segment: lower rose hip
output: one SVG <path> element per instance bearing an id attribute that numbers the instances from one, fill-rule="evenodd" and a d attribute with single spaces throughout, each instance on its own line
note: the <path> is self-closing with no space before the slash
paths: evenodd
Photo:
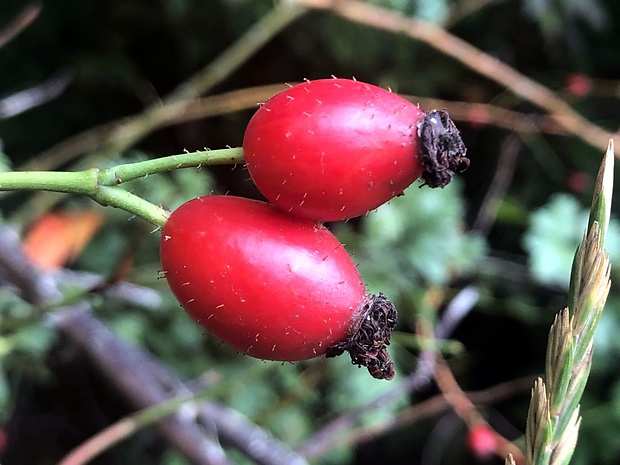
<path id="1" fill-rule="evenodd" d="M 216 337 L 245 354 L 264 359 L 293 361 L 307 359 L 322 355 L 335 356 L 349 350 L 353 363 L 366 366 L 376 378 L 392 379 L 395 370 L 386 350 L 396 319 L 396 310 L 384 296 L 366 296 L 364 284 L 354 264 L 343 247 L 328 229 L 311 221 L 295 218 L 266 203 L 230 196 L 208 196 L 189 201 L 173 212 L 163 230 L 160 253 L 167 281 L 182 306 L 195 320 Z"/>

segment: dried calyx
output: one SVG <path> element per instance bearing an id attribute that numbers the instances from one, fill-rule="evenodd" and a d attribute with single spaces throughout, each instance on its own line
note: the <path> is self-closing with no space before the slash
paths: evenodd
<path id="1" fill-rule="evenodd" d="M 445 110 L 433 110 L 425 113 L 418 127 L 419 149 L 420 160 L 423 168 L 422 178 L 424 182 L 422 186 L 427 185 L 431 187 L 445 187 L 450 181 L 453 175 L 463 171 L 468 168 L 470 161 L 466 156 L 467 150 L 455 125 Z"/>
<path id="2" fill-rule="evenodd" d="M 390 336 L 396 325 L 397 319 L 397 312 L 395 306 L 382 293 L 378 295 L 372 295 L 368 296 L 358 315 L 357 323 L 353 325 L 351 332 L 347 339 L 330 347 L 326 353 L 326 357 L 336 357 L 348 350 L 353 364 L 360 366 L 365 366 L 374 378 L 390 380 L 396 375 L 394 364 L 390 359 L 387 347 L 390 343 Z"/>

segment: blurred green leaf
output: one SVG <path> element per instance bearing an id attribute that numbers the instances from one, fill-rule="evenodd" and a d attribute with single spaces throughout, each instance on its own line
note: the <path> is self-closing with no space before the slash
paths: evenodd
<path id="1" fill-rule="evenodd" d="M 589 210 L 582 207 L 574 197 L 564 194 L 555 194 L 547 204 L 532 213 L 530 226 L 523 239 L 523 244 L 529 256 L 529 266 L 533 276 L 541 283 L 568 287 L 569 277 L 576 248 L 584 233 L 588 220 Z M 610 254 L 612 263 L 617 263 L 620 258 L 620 224 L 613 218 L 610 223 L 606 239 L 606 249 Z"/>
<path id="2" fill-rule="evenodd" d="M 620 428 L 620 413 L 617 408 L 619 400 L 620 386 L 617 382 L 612 386 L 611 393 L 612 399 L 604 402 L 597 402 L 596 406 L 591 406 L 591 399 L 585 399 L 583 403 L 582 420 L 579 432 L 579 440 L 571 464 L 576 465 L 616 465 L 620 451 L 620 439 L 617 432 Z"/>
<path id="3" fill-rule="evenodd" d="M 599 373 L 603 375 L 609 372 L 610 368 L 616 366 L 620 360 L 620 340 L 617 336 L 620 332 L 620 299 L 612 293 L 608 298 L 605 306 L 605 310 L 602 314 L 594 336 L 594 342 L 596 350 L 596 355 L 593 359 L 592 372 Z"/>
<path id="4" fill-rule="evenodd" d="M 413 186 L 406 190 L 405 195 L 394 199 L 362 219 L 360 235 L 343 226 L 336 229 L 338 235 L 351 251 L 370 290 L 374 292 L 383 291 L 394 300 L 409 295 L 421 286 L 444 285 L 450 280 L 471 270 L 485 251 L 486 245 L 482 237 L 464 232 L 464 206 L 460 182 L 456 179 L 444 189 L 420 188 Z"/>
<path id="5" fill-rule="evenodd" d="M 0 138 L 0 172 L 7 172 L 12 170 L 12 163 L 8 155 L 3 152 L 2 141 Z"/>
<path id="6" fill-rule="evenodd" d="M 527 225 L 527 219 L 529 215 L 528 209 L 517 199 L 509 197 L 505 197 L 501 202 L 497 214 L 497 219 L 499 222 L 523 226 Z"/>
<path id="7" fill-rule="evenodd" d="M 328 401 L 334 413 L 343 412 L 359 407 L 390 391 L 394 387 L 388 382 L 375 380 L 369 377 L 368 373 L 365 369 L 353 366 L 347 356 L 341 356 L 329 360 L 332 379 L 327 396 Z M 378 411 L 373 411 L 364 417 L 364 424 L 371 424 L 391 417 L 397 409 L 403 405 L 404 399 L 398 399 L 388 404 L 382 409 Z"/>
<path id="8" fill-rule="evenodd" d="M 290 405 L 286 408 L 279 410 L 277 414 L 270 418 L 269 428 L 274 434 L 274 435 L 288 444 L 295 444 L 300 442 L 312 433 L 312 419 L 308 418 L 307 411 L 304 403 L 296 403 Z"/>
<path id="9" fill-rule="evenodd" d="M 416 15 L 421 19 L 437 24 L 444 24 L 450 12 L 450 7 L 448 4 L 447 0 L 418 0 L 415 2 L 416 6 Z"/>
<path id="10" fill-rule="evenodd" d="M 567 26 L 575 21 L 582 21 L 597 29 L 605 28 L 608 24 L 609 13 L 603 3 L 598 0 L 565 0 L 561 2 L 553 0 L 524 0 L 523 5 L 523 10 L 528 17 L 537 22 L 543 33 L 549 38 L 554 38 L 566 32 Z"/>
<path id="11" fill-rule="evenodd" d="M 5 318 L 20 318 L 27 317 L 31 312 L 32 306 L 15 294 L 14 290 L 7 286 L 3 287 L 0 287 L 0 327 Z"/>
<path id="12" fill-rule="evenodd" d="M 0 422 L 4 423 L 3 422 L 7 420 L 6 416 L 9 404 L 10 403 L 9 398 L 10 392 L 7 378 L 6 377 L 2 363 L 0 363 Z"/>
<path id="13" fill-rule="evenodd" d="M 113 330 L 124 339 L 138 345 L 142 345 L 144 335 L 148 328 L 148 320 L 143 316 L 136 312 L 132 312 L 134 313 L 117 316 L 111 320 L 110 325 Z"/>
<path id="14" fill-rule="evenodd" d="M 56 334 L 53 328 L 47 325 L 39 324 L 34 324 L 20 328 L 12 337 L 14 343 L 15 349 L 42 356 L 48 349 L 55 338 Z"/>

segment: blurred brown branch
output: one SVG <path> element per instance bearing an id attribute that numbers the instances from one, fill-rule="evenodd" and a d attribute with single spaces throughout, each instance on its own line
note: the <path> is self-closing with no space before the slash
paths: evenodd
<path id="1" fill-rule="evenodd" d="M 284 88 L 283 84 L 274 84 L 232 91 L 200 99 L 163 105 L 152 111 L 150 115 L 152 128 L 160 129 L 172 125 L 203 118 L 230 113 L 257 107 L 258 103 L 263 102 Z M 137 120 L 139 115 L 107 123 L 104 125 L 87 130 L 68 139 L 45 151 L 40 153 L 18 168 L 20 171 L 33 170 L 50 170 L 69 162 L 84 153 L 96 150 L 103 145 L 111 138 L 119 137 L 116 129 L 123 126 L 128 122 Z M 137 142 L 137 134 L 133 134 L 132 139 Z M 141 137 L 146 137 L 149 132 L 144 132 Z"/>
<path id="2" fill-rule="evenodd" d="M 439 394 L 409 407 L 401 411 L 397 415 L 379 424 L 359 428 L 351 431 L 346 444 L 357 444 L 376 439 L 390 432 L 426 418 L 438 415 L 448 410 L 450 406 L 443 394 Z M 508 381 L 483 390 L 466 392 L 466 395 L 474 404 L 488 406 L 520 393 L 528 393 L 535 378 L 533 375 Z"/>
<path id="3" fill-rule="evenodd" d="M 501 203 L 512 181 L 517 159 L 522 145 L 521 140 L 515 134 L 509 134 L 500 147 L 500 155 L 497 161 L 497 166 L 492 180 L 472 225 L 472 229 L 477 231 L 486 236 L 489 232 L 496 219 Z"/>
<path id="4" fill-rule="evenodd" d="M 10 118 L 47 102 L 62 94 L 73 79 L 73 73 L 67 70 L 63 70 L 40 84 L 14 93 L 0 99 L 0 119 Z"/>
<path id="5" fill-rule="evenodd" d="M 352 21 L 396 33 L 401 33 L 425 43 L 448 56 L 452 57 L 476 72 L 502 85 L 517 95 L 531 102 L 550 113 L 556 123 L 570 133 L 595 147 L 606 150 L 609 139 L 616 135 L 592 123 L 575 111 L 568 103 L 544 86 L 520 73 L 513 68 L 436 25 L 411 17 L 405 17 L 400 13 L 356 0 L 296 0 L 299 4 L 318 9 L 324 9 Z"/>
<path id="6" fill-rule="evenodd" d="M 76 307 L 55 313 L 51 321 L 75 344 L 83 351 L 110 381 L 140 409 L 147 408 L 178 396 L 186 396 L 193 393 L 174 373 L 144 351 L 122 340 L 92 316 L 87 308 Z M 264 430 L 255 425 L 238 413 L 216 403 L 203 401 L 192 405 L 187 404 L 177 413 L 159 422 L 159 427 L 194 463 L 202 465 L 223 465 L 229 463 L 218 443 L 218 437 L 233 446 L 260 465 L 308 465 L 304 459 Z M 117 439 L 124 439 L 122 432 L 132 431 L 125 422 L 119 428 Z"/>
<path id="7" fill-rule="evenodd" d="M 444 358 L 438 354 L 435 372 L 435 380 L 437 385 L 456 414 L 470 427 L 486 422 L 478 412 L 473 402 L 462 390 Z M 517 465 L 525 465 L 525 457 L 522 451 L 510 441 L 492 429 L 496 442 L 496 448 L 495 452 L 502 460 L 511 454 Z"/>
<path id="8" fill-rule="evenodd" d="M 191 390 L 170 370 L 144 351 L 124 341 L 93 316 L 88 303 L 80 302 L 73 306 L 60 309 L 49 315 L 48 322 L 54 325 L 76 346 L 85 353 L 118 390 L 138 408 L 150 407 L 173 397 L 193 394 Z M 158 423 L 162 435 L 189 460 L 193 463 L 204 465 L 224 465 L 228 463 L 219 443 L 219 437 L 261 465 L 306 465 L 305 459 L 238 413 L 216 403 L 202 402 L 194 408 L 186 409 Z M 49 304 L 62 298 L 56 278 L 51 274 L 43 271 L 29 262 L 22 249 L 19 237 L 14 230 L 0 226 L 0 282 L 18 289 L 22 298 L 28 302 L 39 305 Z"/>
<path id="9" fill-rule="evenodd" d="M 453 119 L 476 125 L 491 125 L 522 133 L 533 133 L 566 134 L 565 130 L 549 115 L 531 115 L 487 104 L 444 100 L 408 95 L 403 96 L 427 109 L 434 108 L 447 109 Z M 195 120 L 254 108 L 285 88 L 284 84 L 273 84 L 242 89 L 181 103 L 162 106 L 150 116 L 157 122 L 157 128 L 162 129 L 169 126 Z M 124 125 L 125 118 L 80 133 L 39 154 L 19 167 L 19 171 L 32 170 L 50 170 L 70 161 L 83 153 L 95 150 L 103 144 L 113 132 L 114 127 Z"/>
<path id="10" fill-rule="evenodd" d="M 42 5 L 38 2 L 27 5 L 12 21 L 0 32 L 0 48 L 10 41 L 33 22 L 38 16 L 41 10 Z"/>
<path id="11" fill-rule="evenodd" d="M 541 114 L 529 114 L 512 110 L 489 104 L 471 102 L 453 101 L 431 98 L 404 95 L 404 97 L 418 104 L 425 109 L 445 109 L 450 113 L 450 117 L 454 120 L 468 123 L 475 127 L 479 126 L 490 125 L 521 133 L 542 133 L 564 135 L 568 133 L 552 116 Z"/>

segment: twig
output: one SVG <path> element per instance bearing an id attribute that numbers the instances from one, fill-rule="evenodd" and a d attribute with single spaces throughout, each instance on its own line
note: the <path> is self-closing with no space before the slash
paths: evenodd
<path id="1" fill-rule="evenodd" d="M 162 105 L 150 115 L 157 120 L 159 129 L 172 125 L 207 117 L 225 114 L 256 107 L 259 102 L 263 102 L 283 88 L 281 84 L 254 87 L 228 92 L 185 103 Z M 139 118 L 139 114 L 132 117 L 120 119 L 85 131 L 65 140 L 45 151 L 40 153 L 16 169 L 20 171 L 41 170 L 50 170 L 70 162 L 82 153 L 97 150 L 111 135 L 116 127 L 122 126 L 135 118 Z M 81 164 L 91 163 L 93 159 L 89 158 Z"/>
<path id="2" fill-rule="evenodd" d="M 531 115 L 483 103 L 452 101 L 409 95 L 402 96 L 418 104 L 423 108 L 444 108 L 448 110 L 452 119 L 477 124 L 491 125 L 518 132 L 533 133 L 566 134 L 565 130 L 556 123 L 554 119 L 546 115 Z M 255 108 L 259 102 L 263 102 L 284 88 L 283 83 L 242 89 L 177 104 L 162 105 L 150 115 L 157 121 L 157 129 L 162 129 L 169 126 L 199 119 Z M 115 127 L 123 125 L 133 118 L 124 118 L 80 133 L 37 155 L 17 168 L 21 171 L 38 170 L 50 170 L 69 162 L 82 153 L 95 150 L 109 137 Z M 90 159 L 80 165 L 92 162 Z"/>
<path id="3" fill-rule="evenodd" d="M 430 383 L 434 367 L 435 355 L 434 351 L 429 349 L 421 352 L 416 370 L 388 392 L 357 409 L 349 411 L 327 424 L 296 449 L 303 457 L 312 458 L 321 456 L 333 448 L 336 443 L 341 444 L 344 439 L 339 436 L 344 431 L 357 423 L 367 413 L 383 408 L 402 396 L 416 392 Z"/>
<path id="4" fill-rule="evenodd" d="M 203 69 L 173 91 L 171 95 L 165 99 L 166 103 L 195 98 L 206 93 L 236 70 L 260 49 L 285 28 L 305 13 L 307 10 L 294 2 L 288 1 L 281 1 L 276 4 L 275 8 L 257 22 L 219 56 Z"/>
<path id="5" fill-rule="evenodd" d="M 249 421 L 246 417 L 235 411 L 213 402 L 202 402 L 199 406 L 199 414 L 198 418 L 202 424 L 215 425 L 223 441 L 240 451 L 259 465 L 309 465 L 304 457 L 291 449 L 283 443 L 275 439 L 268 432 Z"/>
<path id="6" fill-rule="evenodd" d="M 306 9 L 296 4 L 288 2 L 280 2 L 276 7 L 258 21 L 219 56 L 203 69 L 190 78 L 169 95 L 163 99 L 163 104 L 187 104 L 193 99 L 207 92 L 237 69 L 275 36 L 304 13 Z M 141 115 L 128 121 L 122 126 L 117 127 L 107 139 L 102 151 L 106 154 L 118 154 L 123 152 L 137 141 L 158 127 L 158 121 L 152 121 L 152 113 L 160 110 L 161 102 L 144 111 Z"/>
<path id="7" fill-rule="evenodd" d="M 104 170 L 93 168 L 81 171 L 16 171 L 0 173 L 0 190 L 5 191 L 15 190 L 28 191 L 48 191 L 87 196 L 104 206 L 120 208 L 157 226 L 163 227 L 169 216 L 169 212 L 126 190 L 119 187 L 121 183 L 143 178 L 153 174 L 167 172 L 182 168 L 221 164 L 235 164 L 243 162 L 243 150 L 239 148 L 212 150 L 203 150 L 119 165 Z"/>
<path id="8" fill-rule="evenodd" d="M 146 408 L 158 404 L 175 396 L 187 396 L 191 394 L 191 390 L 171 372 L 144 352 L 120 339 L 83 309 L 73 309 L 62 312 L 56 312 L 51 320 L 66 335 L 87 354 L 100 370 L 139 408 Z M 207 428 L 213 434 L 217 433 L 221 438 L 261 465 L 307 465 L 305 459 L 291 451 L 286 445 L 276 440 L 267 432 L 253 424 L 236 412 L 213 402 L 201 402 L 192 406 L 186 404 L 182 411 L 160 423 L 160 428 L 179 446 L 192 449 L 194 462 L 198 464 L 227 463 L 214 441 L 206 441 L 201 429 Z M 126 431 L 127 423 L 119 427 Z"/>
<path id="9" fill-rule="evenodd" d="M 553 117 L 543 114 L 529 114 L 507 109 L 490 104 L 448 100 L 402 94 L 403 97 L 417 104 L 424 109 L 447 109 L 452 120 L 465 122 L 474 125 L 490 125 L 521 133 L 543 133 L 563 135 L 567 134 L 566 130 L 556 122 Z M 183 113 L 176 112 L 172 106 L 169 110 L 162 106 L 162 112 L 168 114 L 160 120 L 160 128 L 193 120 L 256 107 L 256 102 L 262 102 L 285 88 L 283 83 L 266 86 L 243 89 L 218 96 L 208 97 L 192 101 L 185 109 Z"/>
<path id="10" fill-rule="evenodd" d="M 48 321 L 56 327 L 89 357 L 102 373 L 139 409 L 156 405 L 172 397 L 166 388 L 177 384 L 181 385 L 172 374 L 163 373 L 164 369 L 152 369 L 158 363 L 145 353 L 121 340 L 103 325 L 89 314 L 89 306 L 84 303 L 50 314 Z M 158 422 L 158 427 L 164 436 L 168 437 L 191 462 L 196 464 L 221 465 L 228 463 L 224 454 L 212 432 L 207 438 L 202 430 L 195 423 L 195 411 L 179 412 Z"/>
<path id="11" fill-rule="evenodd" d="M 472 102 L 454 101 L 423 97 L 402 95 L 410 100 L 417 103 L 423 108 L 428 109 L 433 108 L 446 109 L 453 120 L 466 122 L 474 126 L 490 125 L 506 129 L 512 132 L 518 132 L 527 134 L 534 133 L 542 133 L 562 135 L 567 134 L 567 130 L 557 123 L 556 119 L 551 116 L 543 114 L 529 114 L 508 109 L 489 104 Z"/>
<path id="12" fill-rule="evenodd" d="M 161 293 L 149 287 L 135 284 L 124 281 L 117 281 L 110 284 L 107 279 L 94 273 L 93 273 L 62 268 L 51 271 L 51 276 L 59 283 L 69 284 L 82 290 L 96 289 L 100 289 L 103 296 L 113 298 L 141 308 L 150 309 L 157 309 L 161 307 L 162 299 Z"/>
<path id="13" fill-rule="evenodd" d="M 489 187 L 486 193 L 481 206 L 471 228 L 486 236 L 495 220 L 502 200 L 512 180 L 517 159 L 521 145 L 519 138 L 514 135 L 509 135 L 503 143 L 500 149 L 500 156 L 497 163 L 495 174 Z"/>
<path id="14" fill-rule="evenodd" d="M 351 431 L 347 439 L 347 444 L 353 445 L 376 439 L 390 432 L 426 418 L 432 417 L 448 410 L 450 406 L 443 394 L 439 394 L 402 410 L 396 415 L 386 419 L 381 423 L 360 427 Z M 527 392 L 533 381 L 533 376 L 526 377 L 502 383 L 487 389 L 476 391 L 466 392 L 466 396 L 476 405 L 489 405 L 503 400 L 519 392 Z"/>
<path id="15" fill-rule="evenodd" d="M 400 13 L 356 0 L 295 0 L 301 4 L 313 8 L 329 10 L 349 20 L 396 33 L 404 33 L 410 37 L 421 41 L 449 56 L 482 75 L 504 86 L 515 94 L 531 102 L 550 113 L 557 123 L 569 132 L 595 147 L 605 149 L 609 140 L 613 134 L 590 122 L 579 114 L 567 103 L 547 88 L 522 74 L 503 62 L 482 51 L 438 26 L 412 17 L 406 17 Z"/>
<path id="16" fill-rule="evenodd" d="M 183 406 L 187 406 L 198 396 L 190 395 L 170 398 L 157 404 L 139 411 L 108 426 L 68 453 L 57 465 L 82 465 L 88 463 L 106 450 L 132 435 L 140 429 L 150 425 L 182 410 Z M 223 465 L 227 463 L 223 453 L 218 450 L 217 453 L 222 457 L 213 457 L 208 464 L 219 464 Z"/>
<path id="17" fill-rule="evenodd" d="M 110 284 L 102 277 L 97 275 L 65 269 L 51 271 L 43 276 L 45 281 L 32 281 L 33 283 L 46 282 L 55 290 L 56 299 L 44 299 L 37 305 L 33 305 L 26 314 L 20 314 L 16 316 L 7 316 L 0 320 L 0 331 L 5 332 L 14 331 L 29 323 L 34 323 L 42 317 L 55 311 L 59 308 L 81 301 L 89 294 L 94 291 L 103 296 L 123 301 L 135 306 L 150 309 L 159 308 L 162 300 L 161 295 L 156 291 L 147 287 L 121 281 Z M 63 284 L 68 285 L 71 291 L 66 291 L 62 295 L 56 288 Z M 0 260 L 0 279 L 5 270 L 3 260 Z M 6 279 L 13 283 L 17 276 L 13 270 L 13 277 Z"/>
<path id="18" fill-rule="evenodd" d="M 2 47 L 16 36 L 35 20 L 39 15 L 41 8 L 41 4 L 37 2 L 28 5 L 22 10 L 16 18 L 0 32 L 0 48 Z"/>
<path id="19" fill-rule="evenodd" d="M 20 91 L 0 99 L 0 119 L 5 119 L 15 116 L 47 102 L 59 96 L 67 87 L 73 78 L 73 73 L 67 70 L 58 73 L 41 84 Z"/>
<path id="20" fill-rule="evenodd" d="M 442 356 L 438 353 L 435 371 L 435 378 L 437 385 L 454 411 L 469 427 L 486 422 L 478 412 L 474 404 L 466 394 L 462 390 Z M 525 461 L 524 453 L 511 442 L 493 430 L 491 430 L 495 437 L 496 443 L 496 448 L 495 452 L 501 459 L 511 454 L 518 465 L 523 465 Z"/>
<path id="21" fill-rule="evenodd" d="M 59 300 L 62 296 L 58 289 L 57 282 L 29 261 L 23 252 L 20 239 L 16 231 L 3 224 L 0 228 L 0 283 L 10 283 L 16 287 L 22 299 L 35 305 L 42 305 Z"/>

